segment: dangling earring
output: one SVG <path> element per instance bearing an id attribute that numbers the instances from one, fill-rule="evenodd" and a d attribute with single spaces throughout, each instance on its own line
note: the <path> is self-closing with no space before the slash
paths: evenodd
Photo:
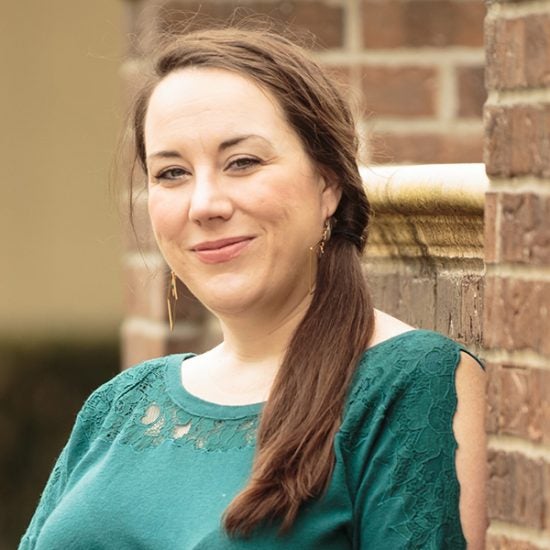
<path id="1" fill-rule="evenodd" d="M 309 247 L 309 266 L 310 294 L 314 293 L 315 286 L 314 265 L 313 267 L 314 262 L 315 250 L 316 246 L 318 246 L 317 257 L 320 258 L 324 255 L 325 249 L 326 244 L 330 238 L 332 226 L 330 217 L 325 220 L 322 236 L 321 235 L 321 239 L 317 245 Z"/>
<path id="2" fill-rule="evenodd" d="M 329 218 L 325 220 L 322 236 L 319 245 L 318 257 L 321 258 L 325 251 L 326 242 L 327 243 L 331 236 L 331 232 L 332 228 L 331 219 Z"/>
<path id="3" fill-rule="evenodd" d="M 176 303 L 178 299 L 177 286 L 177 282 L 175 274 L 172 269 L 170 284 L 168 289 L 167 302 L 168 316 L 170 329 L 172 332 L 174 325 L 176 309 Z"/>
<path id="4" fill-rule="evenodd" d="M 314 270 L 313 266 L 314 260 L 314 246 L 310 246 L 309 249 L 309 283 L 310 281 L 309 288 L 309 293 L 311 296 L 314 292 L 315 287 L 314 282 Z"/>

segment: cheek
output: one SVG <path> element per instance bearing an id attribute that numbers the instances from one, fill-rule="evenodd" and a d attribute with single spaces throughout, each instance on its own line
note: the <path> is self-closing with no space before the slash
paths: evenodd
<path id="1" fill-rule="evenodd" d="M 166 196 L 165 194 L 150 191 L 148 198 L 148 210 L 153 230 L 158 240 L 164 240 L 171 239 L 180 234 L 181 228 L 184 223 L 185 217 L 185 205 L 180 204 L 180 201 L 175 201 L 173 197 Z"/>
<path id="2" fill-rule="evenodd" d="M 277 202 L 282 220 L 294 226 L 300 227 L 305 230 L 312 226 L 314 227 L 318 224 L 322 217 L 322 211 L 319 193 L 314 188 L 307 186 L 295 187 L 289 186 L 278 198 Z"/>

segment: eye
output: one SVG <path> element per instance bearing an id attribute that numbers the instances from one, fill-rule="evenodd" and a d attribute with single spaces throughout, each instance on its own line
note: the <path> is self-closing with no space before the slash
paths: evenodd
<path id="1" fill-rule="evenodd" d="M 227 168 L 234 171 L 243 171 L 258 165 L 262 162 L 258 158 L 252 157 L 239 157 L 232 160 L 228 163 Z"/>
<path id="2" fill-rule="evenodd" d="M 183 179 L 188 175 L 188 171 L 182 168 L 178 167 L 172 167 L 160 171 L 154 176 L 154 180 L 158 182 L 177 182 Z"/>

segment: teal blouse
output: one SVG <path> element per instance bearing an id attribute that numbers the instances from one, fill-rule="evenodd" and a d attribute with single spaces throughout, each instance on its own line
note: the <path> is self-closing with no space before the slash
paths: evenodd
<path id="1" fill-rule="evenodd" d="M 180 549 L 185 550 L 298 549 L 302 550 L 387 549 L 462 549 L 466 547 L 459 518 L 459 488 L 455 468 L 456 441 L 451 428 L 456 407 L 455 373 L 462 346 L 437 333 L 417 329 L 382 342 L 365 351 L 350 389 L 341 425 L 334 442 L 336 463 L 331 483 L 323 497 L 304 505 L 290 533 L 279 537 L 276 526 L 260 528 L 248 539 L 229 539 L 220 524 L 223 511 L 249 478 L 255 447 L 255 436 L 262 405 L 224 406 L 208 402 L 189 394 L 180 383 L 180 366 L 189 354 L 153 359 L 120 374 L 91 394 L 79 414 L 71 435 L 54 468 L 34 516 L 20 544 L 20 550 Z"/>

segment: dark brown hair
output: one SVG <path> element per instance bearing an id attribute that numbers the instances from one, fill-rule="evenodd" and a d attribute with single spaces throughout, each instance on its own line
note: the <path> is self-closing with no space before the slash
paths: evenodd
<path id="1" fill-rule="evenodd" d="M 257 30 L 232 28 L 193 31 L 172 40 L 156 58 L 153 79 L 145 85 L 135 104 L 134 117 L 134 134 L 137 158 L 145 171 L 144 121 L 151 93 L 160 80 L 174 71 L 188 67 L 208 67 L 228 70 L 247 77 L 272 94 L 278 101 L 290 125 L 301 139 L 306 151 L 327 179 L 342 188 L 342 196 L 334 216 L 336 221 L 331 237 L 319 262 L 315 289 L 309 309 L 293 335 L 263 411 L 258 433 L 256 454 L 249 483 L 231 502 L 225 513 L 225 527 L 230 535 L 247 535 L 263 522 L 279 522 L 282 533 L 291 527 L 302 504 L 321 495 L 329 484 L 334 466 L 333 440 L 339 427 L 347 393 L 358 362 L 370 339 L 373 328 L 373 308 L 359 261 L 365 245 L 370 210 L 357 165 L 358 142 L 353 119 L 348 106 L 316 62 L 300 47 L 280 34 L 264 29 Z"/>

